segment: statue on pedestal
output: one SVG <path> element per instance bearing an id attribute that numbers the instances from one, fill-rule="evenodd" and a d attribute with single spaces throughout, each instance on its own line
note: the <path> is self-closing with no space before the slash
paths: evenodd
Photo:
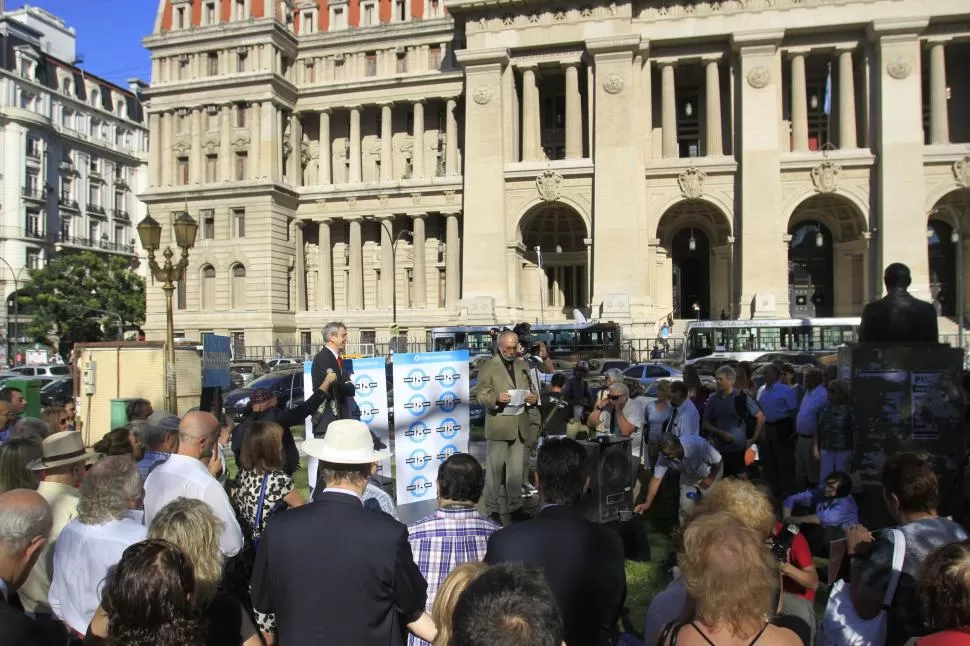
<path id="1" fill-rule="evenodd" d="M 863 311 L 859 335 L 859 343 L 899 343 L 903 344 L 924 343 L 938 343 L 938 328 L 936 311 L 932 304 L 918 299 L 909 294 L 907 289 L 911 283 L 910 269 L 902 263 L 892 263 L 885 269 L 884 278 L 887 294 L 882 298 L 866 305 Z"/>

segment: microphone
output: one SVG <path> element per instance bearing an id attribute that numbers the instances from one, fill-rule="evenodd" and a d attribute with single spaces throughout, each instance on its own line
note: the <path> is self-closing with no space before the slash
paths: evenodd
<path id="1" fill-rule="evenodd" d="M 335 371 L 331 368 L 327 368 L 326 375 L 327 373 L 327 375 L 335 373 L 333 372 Z"/>

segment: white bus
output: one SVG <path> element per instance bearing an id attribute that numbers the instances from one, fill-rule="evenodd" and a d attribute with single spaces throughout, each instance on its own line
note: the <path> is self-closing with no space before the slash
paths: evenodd
<path id="1" fill-rule="evenodd" d="M 690 364 L 703 358 L 751 361 L 766 353 L 775 352 L 805 352 L 812 353 L 833 352 L 840 346 L 857 341 L 861 318 L 856 317 L 841 318 L 767 319 L 704 321 L 688 322 L 685 337 L 685 363 Z"/>

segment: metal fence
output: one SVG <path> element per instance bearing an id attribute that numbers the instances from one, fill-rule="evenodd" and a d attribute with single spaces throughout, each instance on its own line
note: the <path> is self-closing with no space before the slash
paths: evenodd
<path id="1" fill-rule="evenodd" d="M 325 345 L 321 343 L 306 344 L 259 346 L 246 346 L 241 349 L 237 347 L 234 351 L 234 360 L 258 360 L 267 361 L 278 358 L 289 358 L 305 360 L 311 360 Z M 378 356 L 388 356 L 394 353 L 405 353 L 428 352 L 428 345 L 426 341 L 418 341 L 402 339 L 392 339 L 378 340 L 372 343 L 347 343 L 344 350 L 345 355 Z"/>
<path id="2" fill-rule="evenodd" d="M 633 363 L 653 361 L 662 361 L 670 363 L 679 363 L 684 361 L 684 339 L 671 337 L 665 340 L 654 337 L 655 338 L 637 338 L 623 340 L 621 348 L 621 358 Z"/>

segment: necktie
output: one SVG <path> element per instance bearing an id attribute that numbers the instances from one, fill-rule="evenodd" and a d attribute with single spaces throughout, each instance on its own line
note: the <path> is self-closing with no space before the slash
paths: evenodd
<path id="1" fill-rule="evenodd" d="M 676 419 L 678 411 L 677 407 L 672 407 L 671 415 L 668 421 L 667 428 L 667 432 L 675 434 L 679 436 L 679 433 L 676 433 L 675 429 Z"/>
<path id="2" fill-rule="evenodd" d="M 342 373 L 343 366 L 343 362 L 342 357 L 338 355 L 337 357 L 337 361 L 338 367 L 341 373 Z"/>

